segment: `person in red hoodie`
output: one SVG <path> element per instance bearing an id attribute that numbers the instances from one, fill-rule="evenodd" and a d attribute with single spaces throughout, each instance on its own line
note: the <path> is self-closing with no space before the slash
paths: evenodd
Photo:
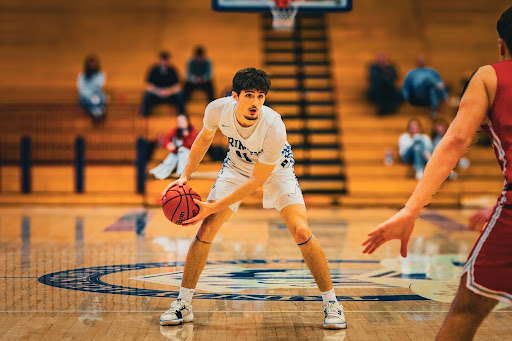
<path id="1" fill-rule="evenodd" d="M 154 175 L 156 179 L 166 179 L 176 168 L 176 173 L 180 175 L 182 174 L 188 161 L 190 150 L 194 141 L 197 136 L 197 132 L 189 122 L 187 115 L 177 115 L 177 126 L 169 131 L 163 138 L 160 144 L 170 152 L 163 162 L 156 167 L 150 170 L 150 173 Z"/>

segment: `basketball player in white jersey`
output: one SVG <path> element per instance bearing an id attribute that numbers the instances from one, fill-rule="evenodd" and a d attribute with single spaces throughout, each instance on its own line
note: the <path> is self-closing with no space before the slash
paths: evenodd
<path id="1" fill-rule="evenodd" d="M 163 194 L 171 187 L 184 185 L 203 158 L 211 144 L 217 128 L 227 137 L 229 142 L 229 151 L 222 168 L 206 202 L 196 201 L 200 208 L 199 214 L 182 225 L 189 225 L 203 220 L 188 253 L 178 298 L 160 318 L 160 325 L 176 325 L 193 321 L 192 297 L 200 275 L 206 264 L 211 244 L 222 225 L 240 205 L 242 199 L 250 195 L 259 187 L 263 185 L 263 208 L 276 208 L 280 213 L 299 248 L 321 292 L 325 316 L 324 329 L 341 329 L 347 327 L 342 305 L 337 302 L 325 256 L 318 242 L 312 234 L 307 222 L 304 200 L 293 169 L 294 162 L 291 148 L 286 139 L 286 129 L 280 115 L 269 107 L 263 105 L 267 94 L 270 89 L 270 79 L 264 71 L 253 68 L 246 68 L 237 72 L 233 79 L 233 89 L 232 96 L 219 99 L 212 102 L 206 107 L 203 127 L 192 147 L 188 163 L 184 172 L 179 179 L 169 184 Z"/>

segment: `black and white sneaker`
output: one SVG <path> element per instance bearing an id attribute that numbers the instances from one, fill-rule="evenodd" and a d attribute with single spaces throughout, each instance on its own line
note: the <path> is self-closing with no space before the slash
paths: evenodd
<path id="1" fill-rule="evenodd" d="M 186 302 L 178 299 L 172 303 L 169 309 L 161 315 L 160 320 L 160 325 L 164 326 L 171 325 L 179 325 L 185 322 L 189 322 L 193 321 L 194 315 L 193 316 L 192 306 L 190 302 Z"/>
<path id="2" fill-rule="evenodd" d="M 347 328 L 347 324 L 344 316 L 343 307 L 340 303 L 331 301 L 323 306 L 324 310 L 325 317 L 323 325 L 325 329 L 343 329 Z"/>

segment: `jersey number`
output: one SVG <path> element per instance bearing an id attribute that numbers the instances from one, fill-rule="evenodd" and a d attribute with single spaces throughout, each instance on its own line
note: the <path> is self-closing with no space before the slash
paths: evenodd
<path id="1" fill-rule="evenodd" d="M 245 153 L 246 152 L 242 153 L 238 150 L 237 149 L 236 153 L 239 158 L 244 159 L 248 162 L 252 162 L 252 160 L 248 158 L 247 154 Z"/>

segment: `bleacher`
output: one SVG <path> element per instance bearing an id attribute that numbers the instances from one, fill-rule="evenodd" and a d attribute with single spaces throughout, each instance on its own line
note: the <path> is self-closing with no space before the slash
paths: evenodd
<path id="1" fill-rule="evenodd" d="M 333 60 L 333 71 L 337 80 L 337 100 L 340 105 L 338 112 L 342 137 L 349 195 L 343 198 L 342 205 L 400 206 L 405 203 L 417 182 L 410 166 L 401 164 L 397 153 L 398 137 L 404 131 L 409 119 L 416 116 L 422 121 L 426 133 L 430 133 L 431 121 L 428 109 L 423 109 L 404 104 L 397 114 L 381 117 L 377 116 L 375 107 L 366 101 L 366 90 L 368 83 L 367 68 L 378 52 L 386 52 L 398 68 L 401 83 L 407 71 L 415 67 L 416 56 L 421 52 L 426 55 L 428 65 L 437 69 L 454 91 L 451 95 L 458 95 L 462 77 L 479 66 L 497 61 L 495 21 L 497 13 L 501 13 L 507 5 L 501 1 L 471 2 L 459 0 L 449 1 L 415 1 L 389 0 L 384 6 L 372 1 L 359 1 L 354 4 L 354 10 L 339 17 L 335 14 L 328 14 Z M 487 205 L 493 203 L 503 184 L 503 179 L 491 147 L 473 146 L 468 155 L 471 162 L 469 169 L 459 172 L 459 179 L 446 182 L 433 200 L 433 206 Z M 457 108 L 446 105 L 441 108 L 442 117 L 452 121 Z M 384 164 L 385 151 L 390 148 L 395 152 L 395 162 L 391 167 Z"/>
<path id="2" fill-rule="evenodd" d="M 147 2 L 113 1 L 94 3 L 78 1 L 65 4 L 55 0 L 47 2 L 28 1 L 21 4 L 13 1 L 2 4 L 2 53 L 0 59 L 3 77 L 0 81 L 0 160 L 0 203 L 40 202 L 137 203 L 155 203 L 167 181 L 157 181 L 148 176 L 145 197 L 136 193 L 135 144 L 139 135 L 153 141 L 174 126 L 176 113 L 174 108 L 165 106 L 156 107 L 152 116 L 146 120 L 137 113 L 144 89 L 146 72 L 150 65 L 156 62 L 159 51 L 165 49 L 171 52 L 171 60 L 183 78 L 185 71 L 185 65 L 195 46 L 201 44 L 214 63 L 214 84 L 218 95 L 230 85 L 234 72 L 243 67 L 261 64 L 261 48 L 259 44 L 259 17 L 232 13 L 213 15 L 209 2 L 194 0 L 180 3 L 152 1 Z M 85 56 L 90 52 L 98 53 L 102 69 L 107 75 L 106 89 L 109 101 L 106 121 L 94 125 L 77 103 L 76 80 Z M 32 186 L 30 194 L 21 194 L 20 147 L 20 138 L 30 134 L 32 141 Z M 74 194 L 74 175 L 73 162 L 75 137 L 84 136 L 86 143 L 85 192 L 81 194 Z M 207 101 L 201 94 L 195 93 L 188 107 L 191 121 L 199 130 L 202 126 L 202 115 Z M 202 184 L 191 183 L 204 197 L 215 180 L 210 174 Z M 252 41 L 253 51 L 241 50 L 232 54 L 224 53 L 247 39 Z M 147 167 L 155 166 L 165 155 L 165 151 L 157 151 Z M 211 169 L 218 170 L 220 163 L 212 164 L 207 162 L 204 166 L 207 172 Z M 245 33 L 231 37 L 232 30 Z M 217 34 L 210 34 L 213 26 Z M 188 20 L 193 15 L 197 20 Z"/>
<path id="3" fill-rule="evenodd" d="M 304 87 L 331 91 L 306 91 L 303 98 L 296 91 L 296 80 L 283 76 L 299 73 L 297 66 L 289 63 L 295 57 L 288 51 L 294 48 L 295 41 L 264 31 L 269 19 L 253 14 L 212 12 L 209 0 L 127 2 L 113 1 L 93 3 L 78 1 L 63 4 L 56 0 L 41 2 L 31 0 L 21 3 L 9 0 L 2 5 L 0 31 L 2 39 L 0 94 L 0 203 L 86 203 L 157 204 L 161 190 L 167 182 L 147 177 L 145 195 L 136 194 L 136 140 L 140 136 L 152 141 L 175 125 L 175 109 L 167 106 L 156 107 L 151 117 L 144 119 L 138 113 L 147 68 L 155 62 L 160 49 L 171 51 L 171 61 L 184 77 L 186 62 L 196 45 L 203 45 L 214 64 L 214 83 L 217 95 L 229 87 L 235 70 L 249 66 L 260 66 L 273 76 L 274 91 L 268 96 L 269 104 L 284 115 L 297 164 L 296 169 L 304 192 L 321 193 L 308 197 L 308 204 L 339 203 L 343 205 L 402 205 L 416 183 L 409 168 L 395 160 L 394 166 L 385 166 L 383 161 L 386 148 L 396 148 L 398 136 L 411 116 L 419 116 L 428 130 L 430 124 L 427 112 L 404 104 L 398 114 L 384 118 L 376 117 L 374 108 L 365 101 L 366 67 L 378 51 L 386 51 L 397 65 L 401 76 L 413 67 L 416 53 L 425 52 L 430 65 L 438 69 L 449 85 L 457 85 L 464 74 L 480 65 L 496 61 L 495 16 L 506 7 L 501 0 L 491 0 L 486 2 L 389 0 L 384 7 L 373 1 L 356 1 L 352 13 L 326 14 L 324 23 L 302 32 L 302 47 L 307 51 L 301 71 L 312 76 L 304 79 Z M 471 165 L 457 180 L 447 183 L 436 197 L 434 204 L 454 206 L 476 203 L 499 192 L 502 182 L 493 153 L 488 147 L 474 147 L 469 154 Z M 93 124 L 77 103 L 76 79 L 85 55 L 92 52 L 99 54 L 102 69 L 107 73 L 108 114 L 104 122 Z M 22 194 L 19 141 L 27 134 L 31 136 L 33 164 L 31 194 Z M 85 192 L 76 195 L 73 162 L 76 136 L 83 136 L 86 142 Z M 198 175 L 189 183 L 205 198 L 222 164 L 208 161 L 198 168 Z M 196 92 L 187 108 L 192 123 L 200 130 L 206 97 Z M 307 100 L 309 120 L 302 120 L 297 102 Z M 155 167 L 165 156 L 165 150 L 157 150 L 147 168 Z M 445 117 L 452 118 L 456 108 L 443 107 Z M 246 203 L 258 203 L 262 193 L 255 193 Z M 325 51 L 326 44 L 330 51 L 328 57 L 317 51 Z M 330 190 L 338 191 L 332 196 L 323 195 Z M 214 142 L 226 144 L 219 135 Z"/>

